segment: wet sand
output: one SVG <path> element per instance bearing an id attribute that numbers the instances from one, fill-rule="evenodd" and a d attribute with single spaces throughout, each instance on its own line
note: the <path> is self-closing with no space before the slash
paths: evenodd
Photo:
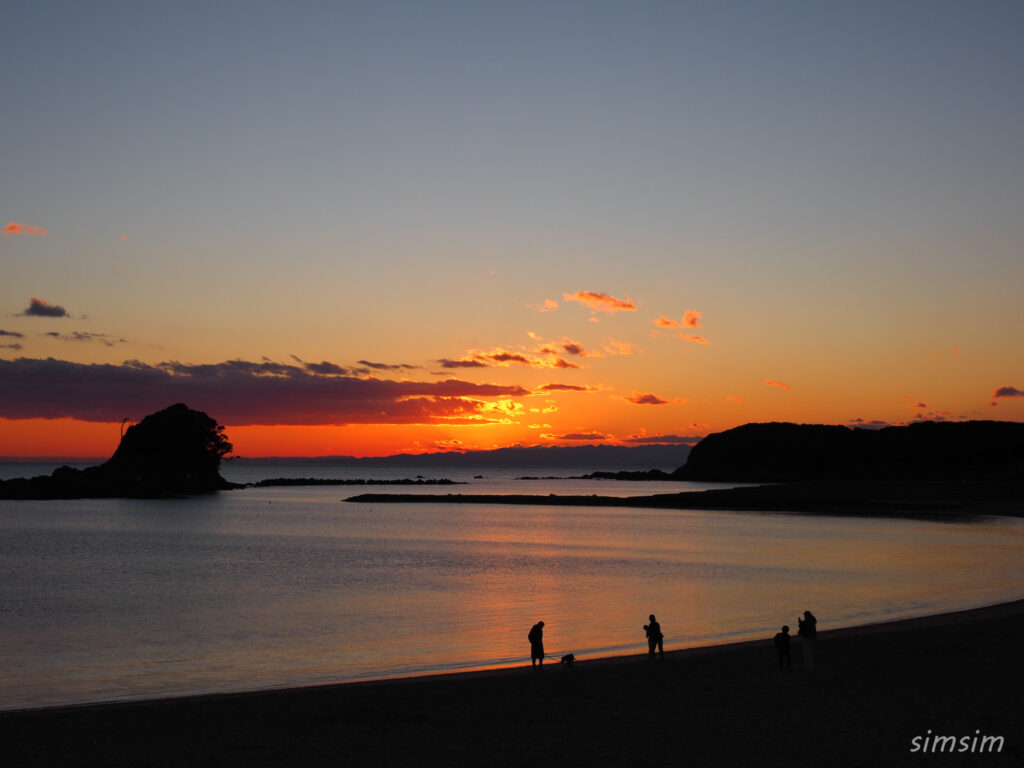
<path id="1" fill-rule="evenodd" d="M 7 766 L 520 766 L 785 766 L 1022 765 L 1024 753 L 1024 600 L 970 611 L 819 633 L 815 670 L 802 669 L 800 641 L 793 641 L 793 670 L 779 671 L 770 637 L 762 641 L 671 652 L 660 663 L 633 656 L 579 662 L 571 672 L 554 662 L 540 670 L 523 668 L 388 681 L 30 711 L 0 713 L 0 764 Z M 933 737 L 968 737 L 966 753 L 933 752 Z M 1001 752 L 977 754 L 983 735 L 1004 737 Z M 917 736 L 928 751 L 910 752 Z"/>

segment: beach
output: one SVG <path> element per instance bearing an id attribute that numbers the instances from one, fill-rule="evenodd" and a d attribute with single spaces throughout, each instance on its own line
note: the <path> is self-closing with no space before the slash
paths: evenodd
<path id="1" fill-rule="evenodd" d="M 667 652 L 664 661 L 649 662 L 644 655 L 579 661 L 570 671 L 551 658 L 540 670 L 524 667 L 428 677 L 280 690 L 0 713 L 0 758 L 5 766 L 115 766 L 438 765 L 449 766 L 746 765 L 1020 765 L 1024 757 L 1024 659 L 1024 600 L 961 612 L 832 631 L 820 616 L 814 670 L 803 669 L 800 640 L 793 640 L 793 669 L 779 671 L 772 640 Z"/>

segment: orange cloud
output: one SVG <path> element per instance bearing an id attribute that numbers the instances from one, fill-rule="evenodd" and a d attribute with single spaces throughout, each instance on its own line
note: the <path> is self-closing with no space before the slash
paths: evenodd
<path id="1" fill-rule="evenodd" d="M 523 353 L 506 351 L 501 349 L 486 353 L 480 353 L 474 356 L 478 359 L 490 361 L 501 365 L 516 364 L 537 367 L 542 367 L 563 369 L 570 368 L 577 368 L 581 367 L 556 356 L 552 359 L 532 356 Z"/>
<path id="2" fill-rule="evenodd" d="M 733 402 L 738 403 L 742 402 L 741 398 L 738 396 L 726 396 L 725 399 L 729 402 Z"/>
<path id="3" fill-rule="evenodd" d="M 595 312 L 599 311 L 611 314 L 620 311 L 637 311 L 637 307 L 630 298 L 620 299 L 603 293 L 588 291 L 578 291 L 572 294 L 564 293 L 563 298 L 568 301 L 575 301 L 585 305 Z"/>
<path id="4" fill-rule="evenodd" d="M 533 349 L 534 353 L 554 358 L 563 353 L 577 357 L 600 358 L 604 356 L 600 352 L 588 351 L 582 343 L 571 338 L 563 336 L 560 341 L 546 341 L 539 335 L 531 331 L 527 331 L 527 336 L 540 345 Z"/>
<path id="5" fill-rule="evenodd" d="M 701 328 L 700 322 L 703 313 L 695 310 L 687 310 L 684 315 L 682 322 L 682 326 L 689 328 Z"/>
<path id="6" fill-rule="evenodd" d="M 423 443 L 419 441 L 414 441 L 418 448 L 424 448 L 428 451 L 433 452 L 437 451 L 444 452 L 455 452 L 464 453 L 467 449 L 463 441 L 456 439 L 446 439 L 434 441 L 429 443 Z"/>
<path id="7" fill-rule="evenodd" d="M 703 345 L 707 345 L 711 343 L 705 338 L 697 335 L 688 334 L 684 333 L 678 333 L 679 337 L 685 341 L 689 343 L 695 343 Z"/>
<path id="8" fill-rule="evenodd" d="M 559 306 L 557 301 L 550 299 L 546 299 L 542 304 L 532 305 L 527 305 L 527 308 L 535 310 L 542 313 L 558 310 Z"/>
<path id="9" fill-rule="evenodd" d="M 471 350 L 466 356 L 459 360 L 438 360 L 442 367 L 455 368 L 486 367 L 492 365 L 507 366 L 513 364 L 539 368 L 572 369 L 581 367 L 558 356 L 560 352 L 555 347 L 547 345 L 539 348 L 535 354 L 523 351 L 514 351 L 498 348 L 488 351 Z M 580 345 L 572 343 L 567 345 L 559 345 L 571 353 L 587 356 Z M 530 333 L 531 338 L 537 339 L 536 334 Z"/>
<path id="10" fill-rule="evenodd" d="M 695 310 L 687 310 L 680 321 L 673 320 L 662 315 L 653 321 L 655 326 L 666 329 L 695 328 L 700 328 L 704 327 L 700 323 L 703 313 Z"/>
<path id="11" fill-rule="evenodd" d="M 641 353 L 640 349 L 631 343 L 619 341 L 609 338 L 607 342 L 604 346 L 604 352 L 609 355 L 616 356 L 627 356 Z"/>
<path id="12" fill-rule="evenodd" d="M 764 383 L 768 386 L 773 386 L 781 388 L 787 391 L 791 391 L 791 388 L 786 384 L 776 380 L 766 379 Z"/>
<path id="13" fill-rule="evenodd" d="M 3 230 L 3 234 L 17 234 L 43 236 L 48 234 L 44 228 L 13 222 L 9 222 Z"/>

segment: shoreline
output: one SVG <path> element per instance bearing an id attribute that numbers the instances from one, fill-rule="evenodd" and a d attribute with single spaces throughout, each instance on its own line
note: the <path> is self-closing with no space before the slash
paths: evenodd
<path id="1" fill-rule="evenodd" d="M 214 699 L 224 697 L 243 697 L 354 686 L 381 685 L 498 677 L 514 674 L 528 666 L 525 655 L 522 663 L 378 676 L 332 681 L 289 684 L 260 688 L 142 696 L 138 698 L 115 699 L 0 709 L 0 718 L 15 714 L 44 713 L 83 709 L 141 706 L 163 702 Z M 945 625 L 951 622 L 992 616 L 1021 615 L 1024 619 L 1024 597 L 1017 599 L 950 611 L 867 622 L 820 631 L 820 637 L 826 638 L 923 628 Z M 757 638 L 703 644 L 666 649 L 664 657 L 673 659 L 765 645 L 764 635 Z M 575 664 L 589 669 L 635 663 L 646 655 L 643 651 L 602 656 L 588 656 L 577 658 Z M 548 656 L 548 666 L 559 666 L 559 661 L 556 656 Z"/>
<path id="2" fill-rule="evenodd" d="M 904 765 L 911 738 L 927 732 L 1003 735 L 1007 747 L 988 764 L 1016 764 L 1022 757 L 1024 702 L 1018 690 L 1024 667 L 1019 649 L 1024 638 L 1024 599 L 976 608 L 819 632 L 816 670 L 802 670 L 800 640 L 793 643 L 793 671 L 778 671 L 770 638 L 674 650 L 652 665 L 640 654 L 580 660 L 571 672 L 552 661 L 541 671 L 522 666 L 297 687 L 0 712 L 0 755 L 8 765 L 218 765 L 333 764 L 350 752 L 354 764 L 405 765 L 421 761 L 424 749 L 444 765 L 626 764 L 639 748 L 663 761 L 703 760 L 708 765 L 747 763 L 757 754 L 791 761 L 793 749 L 816 755 L 830 764 Z M 519 758 L 500 759 L 493 752 L 499 742 Z M 556 760 L 528 758 L 534 748 Z"/>

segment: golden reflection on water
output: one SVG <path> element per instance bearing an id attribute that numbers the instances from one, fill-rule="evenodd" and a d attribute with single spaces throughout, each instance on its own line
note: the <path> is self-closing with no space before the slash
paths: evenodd
<path id="1" fill-rule="evenodd" d="M 655 612 L 670 648 L 770 636 L 808 609 L 816 613 L 822 629 L 979 605 L 1024 596 L 1024 520 L 997 520 L 968 524 L 639 509 L 483 505 L 345 505 L 335 491 L 247 491 L 182 504 L 85 502 L 58 507 L 20 506 L 0 509 L 0 543 L 7 576 L 0 590 L 6 612 L 4 647 L 14 649 L 0 660 L 0 707 L 275 686 L 528 663 L 527 631 L 538 619 L 545 622 L 545 647 L 552 657 L 573 651 L 579 658 L 646 651 L 642 625 Z"/>

